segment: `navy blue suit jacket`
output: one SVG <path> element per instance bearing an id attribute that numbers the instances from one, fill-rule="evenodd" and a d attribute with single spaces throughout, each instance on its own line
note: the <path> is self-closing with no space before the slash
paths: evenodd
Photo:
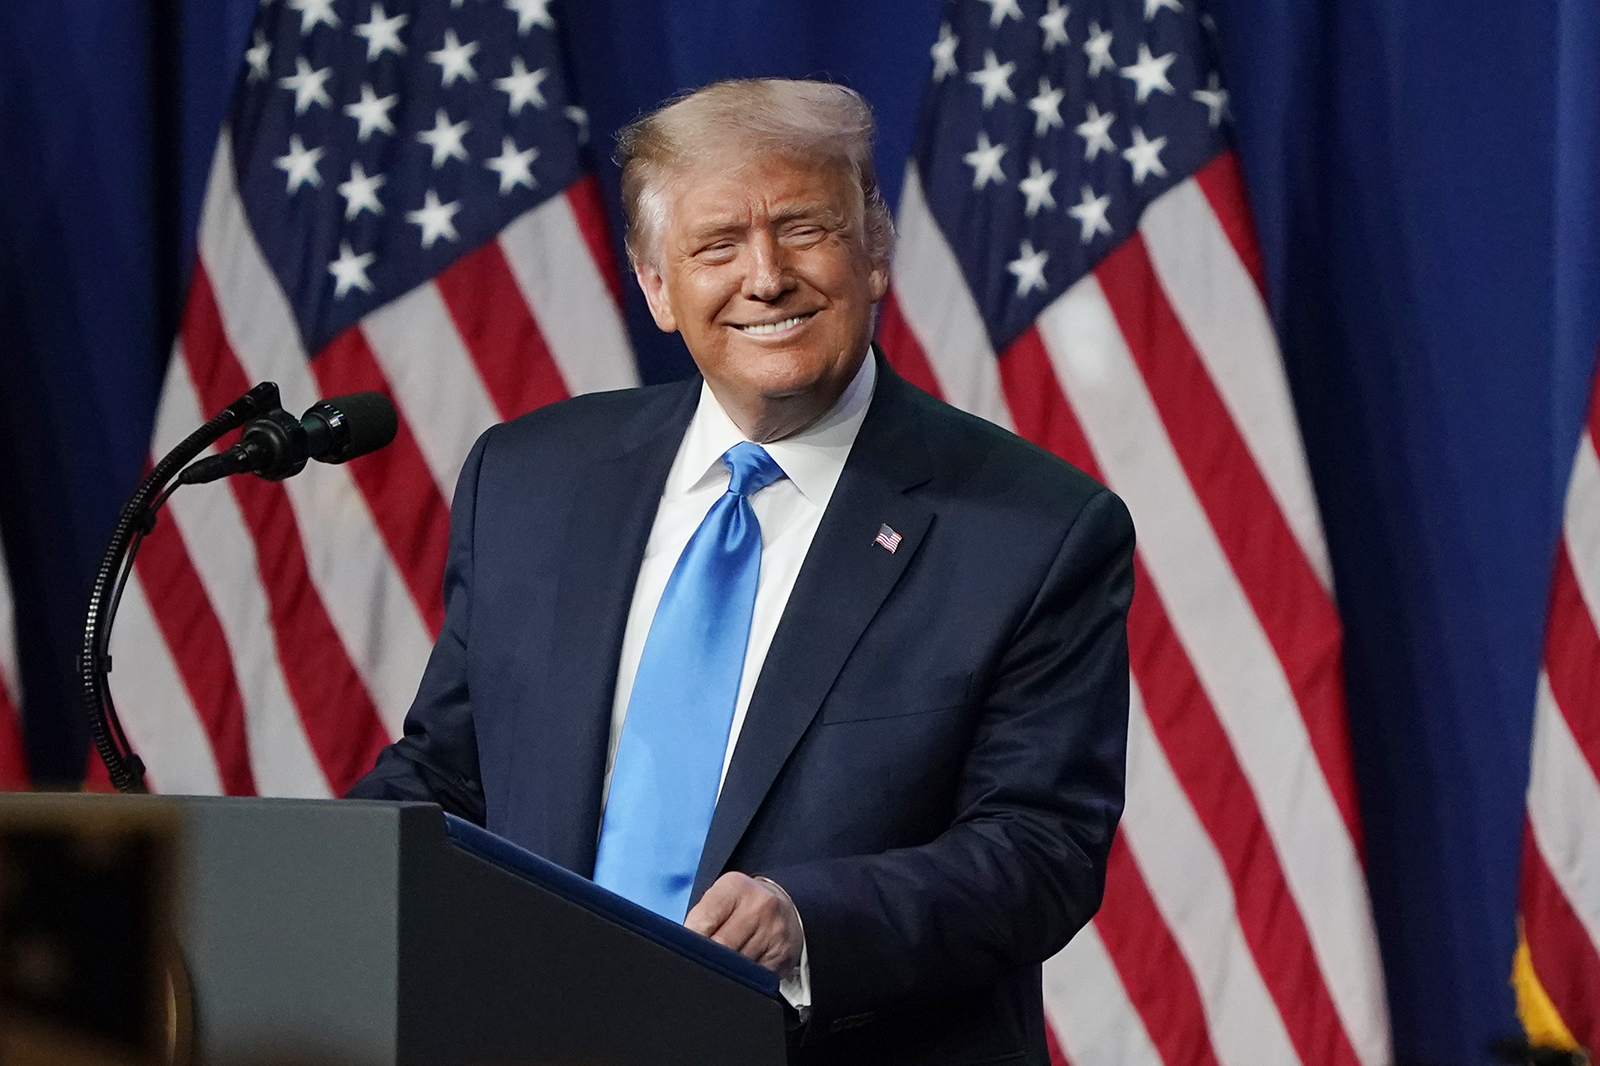
<path id="1" fill-rule="evenodd" d="M 703 852 L 694 898 L 727 869 L 767 875 L 785 887 L 803 916 L 815 1004 L 797 1060 L 836 1063 L 1046 1062 L 1038 967 L 1094 914 L 1102 894 L 1106 856 L 1121 809 L 1128 692 L 1125 616 L 1131 598 L 1133 529 L 1121 501 L 1086 475 L 1021 439 L 926 396 L 881 364 L 874 398 L 791 595 L 749 706 Z M 699 381 L 574 398 L 489 430 L 473 449 L 460 477 L 452 518 L 446 621 L 400 739 L 350 794 L 371 798 L 428 798 L 584 876 L 592 874 L 615 679 L 627 611 L 664 482 L 699 396 Z M 903 536 L 894 553 L 873 542 L 884 523 Z"/>

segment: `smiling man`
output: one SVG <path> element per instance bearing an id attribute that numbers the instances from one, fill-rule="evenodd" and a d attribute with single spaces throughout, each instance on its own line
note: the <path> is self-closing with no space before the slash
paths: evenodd
<path id="1" fill-rule="evenodd" d="M 619 138 L 630 258 L 658 326 L 681 334 L 702 375 L 695 382 L 575 398 L 488 431 L 465 463 L 453 512 L 446 621 L 401 739 L 351 795 L 432 800 L 771 967 L 796 1011 L 797 1063 L 1047 1063 L 1038 967 L 1094 915 L 1121 803 L 1128 692 L 1124 622 L 1132 590 L 1132 527 L 1120 500 L 1080 472 L 1000 429 L 948 407 L 905 384 L 870 346 L 875 305 L 885 295 L 893 229 L 872 170 L 870 110 L 855 92 L 822 83 L 759 79 L 712 84 L 636 121 Z"/>

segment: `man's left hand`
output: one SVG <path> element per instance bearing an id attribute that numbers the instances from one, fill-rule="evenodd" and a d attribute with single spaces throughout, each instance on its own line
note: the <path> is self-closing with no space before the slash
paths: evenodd
<path id="1" fill-rule="evenodd" d="M 797 910 L 782 889 L 773 882 L 753 878 L 737 872 L 728 872 L 718 878 L 685 917 L 685 927 L 735 950 L 781 976 L 789 974 L 799 963 L 803 941 L 802 925 Z"/>

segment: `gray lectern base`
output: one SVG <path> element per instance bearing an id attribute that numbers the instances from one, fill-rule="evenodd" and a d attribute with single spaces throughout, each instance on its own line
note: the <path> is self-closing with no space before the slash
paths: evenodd
<path id="1" fill-rule="evenodd" d="M 260 1058 L 264 1050 L 352 1064 L 537 1064 L 586 1066 L 785 1062 L 784 1025 L 781 1004 L 446 842 L 442 813 L 433 805 L 346 801 L 183 799 L 189 846 L 186 946 L 194 978 L 200 1059 L 207 1064 Z"/>
<path id="2" fill-rule="evenodd" d="M 433 805 L 373 802 L 57 796 L 38 800 L 95 803 L 175 803 L 186 825 L 180 930 L 193 985 L 197 1060 L 205 1066 L 263 1063 L 434 1066 L 652 1066 L 722 1064 L 777 1066 L 787 1058 L 782 1003 L 558 894 L 448 843 L 441 811 Z"/>

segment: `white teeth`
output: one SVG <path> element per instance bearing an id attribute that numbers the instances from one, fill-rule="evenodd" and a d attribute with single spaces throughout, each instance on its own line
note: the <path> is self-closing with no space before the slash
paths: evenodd
<path id="1" fill-rule="evenodd" d="M 801 322 L 805 316 L 795 316 L 775 323 L 742 326 L 741 329 L 748 334 L 759 335 L 769 335 L 783 331 Z"/>

